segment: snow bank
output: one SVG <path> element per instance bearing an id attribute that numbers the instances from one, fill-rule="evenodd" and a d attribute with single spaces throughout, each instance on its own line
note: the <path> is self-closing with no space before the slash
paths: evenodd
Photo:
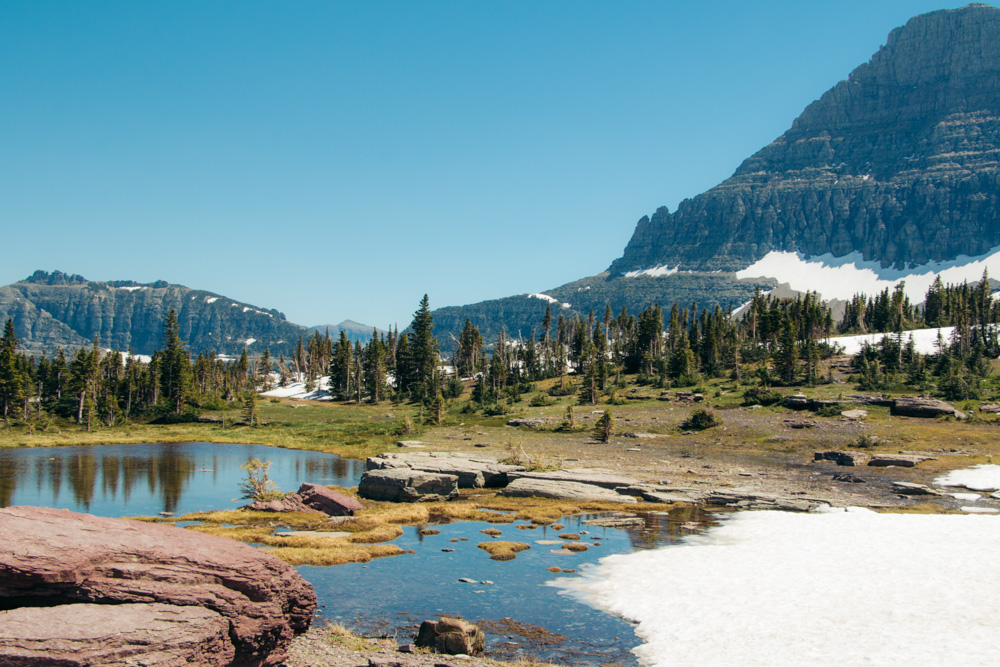
<path id="1" fill-rule="evenodd" d="M 997 664 L 995 619 L 1000 612 L 1000 573 L 991 564 L 1000 549 L 1000 517 L 984 515 L 923 515 L 881 514 L 853 507 L 805 514 L 763 511 L 738 513 L 701 536 L 691 537 L 682 545 L 604 558 L 581 577 L 553 582 L 595 607 L 638 623 L 636 633 L 645 643 L 634 650 L 642 665 L 880 665 Z"/>
<path id="2" fill-rule="evenodd" d="M 995 491 L 1000 489 L 1000 465 L 990 464 L 971 466 L 970 468 L 955 470 L 933 480 L 933 485 L 951 487 L 962 487 L 978 491 Z"/>
<path id="3" fill-rule="evenodd" d="M 908 342 L 909 338 L 913 338 L 916 351 L 922 354 L 933 354 L 938 352 L 937 343 L 939 333 L 945 344 L 949 344 L 954 327 L 943 327 L 941 328 L 912 330 L 903 332 L 903 341 L 904 345 Z M 865 343 L 877 345 L 885 335 L 896 336 L 893 332 L 861 335 L 834 337 L 829 339 L 830 344 L 840 344 L 844 349 L 844 354 L 853 355 L 860 351 Z"/>
<path id="4" fill-rule="evenodd" d="M 878 261 L 866 261 L 858 251 L 842 257 L 834 257 L 831 253 L 807 258 L 801 253 L 782 251 L 772 251 L 745 269 L 735 272 L 739 279 L 766 277 L 789 283 L 794 290 L 818 292 L 824 299 L 849 299 L 857 293 L 872 295 L 887 288 L 892 289 L 901 281 L 906 281 L 904 291 L 914 303 L 922 303 L 927 290 L 938 274 L 945 284 L 978 281 L 986 269 L 992 275 L 1000 275 L 1000 245 L 987 253 L 976 257 L 960 256 L 955 260 L 936 262 L 901 269 L 883 268 Z"/>
<path id="5" fill-rule="evenodd" d="M 623 275 L 630 278 L 645 275 L 653 277 L 663 277 L 673 275 L 679 272 L 679 267 L 674 267 L 672 268 L 666 265 L 643 270 L 638 270 L 627 272 Z"/>
<path id="6" fill-rule="evenodd" d="M 288 398 L 308 400 L 332 400 L 327 392 L 328 382 L 328 376 L 323 376 L 316 387 L 312 391 L 308 391 L 304 382 L 290 382 L 284 387 L 276 386 L 274 389 L 261 393 L 261 396 L 279 398 Z M 278 374 L 272 374 L 273 381 L 277 383 L 279 379 Z"/>

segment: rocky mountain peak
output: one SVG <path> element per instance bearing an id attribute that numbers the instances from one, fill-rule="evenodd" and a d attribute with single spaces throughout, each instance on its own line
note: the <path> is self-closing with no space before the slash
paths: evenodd
<path id="1" fill-rule="evenodd" d="M 926 263 L 985 253 L 1000 244 L 1000 169 L 1000 9 L 985 5 L 970 5 L 960 9 L 938 11 L 916 17 L 891 32 L 884 47 L 804 110 L 786 133 L 747 160 L 722 184 L 684 203 L 672 215 L 663 208 L 640 222 L 622 257 L 608 269 L 614 274 L 666 265 L 698 270 L 733 270 L 745 267 L 773 250 L 798 251 L 810 257 L 829 253 L 838 258 L 855 251 L 886 266 Z"/>

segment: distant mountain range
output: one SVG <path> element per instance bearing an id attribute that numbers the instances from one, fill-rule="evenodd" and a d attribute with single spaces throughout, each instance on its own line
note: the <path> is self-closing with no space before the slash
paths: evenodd
<path id="1" fill-rule="evenodd" d="M 237 355 L 245 348 L 254 353 L 269 348 L 272 354 L 291 354 L 301 336 L 308 337 L 313 331 L 287 321 L 278 310 L 267 310 L 214 293 L 159 281 L 145 284 L 128 281 L 97 282 L 60 272 L 37 271 L 27 279 L 0 288 L 0 321 L 12 318 L 23 349 L 34 352 L 89 346 L 96 336 L 100 346 L 147 355 L 160 347 L 163 319 L 172 307 L 177 313 L 181 338 L 192 352 L 211 350 L 224 354 Z"/>

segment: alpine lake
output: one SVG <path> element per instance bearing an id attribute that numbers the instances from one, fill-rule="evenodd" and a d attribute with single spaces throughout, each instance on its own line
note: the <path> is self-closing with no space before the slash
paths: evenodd
<path id="1" fill-rule="evenodd" d="M 487 654 L 498 659 L 535 658 L 564 664 L 637 665 L 630 650 L 639 643 L 630 623 L 587 606 L 552 585 L 557 578 L 578 576 L 601 557 L 666 546 L 712 525 L 715 517 L 695 507 L 644 515 L 642 524 L 619 529 L 586 525 L 596 514 L 563 517 L 561 531 L 543 525 L 528 529 L 529 521 L 501 524 L 462 521 L 432 526 L 440 533 L 426 536 L 413 526 L 391 543 L 415 553 L 331 567 L 300 566 L 296 569 L 316 588 L 320 606 L 318 618 L 338 622 L 363 635 L 396 636 L 404 644 L 421 621 L 448 614 L 481 623 L 487 633 Z M 358 484 L 366 462 L 324 453 L 267 446 L 188 442 L 0 449 L 0 506 L 37 505 L 111 517 L 171 515 L 240 507 L 239 485 L 246 475 L 240 466 L 255 458 L 271 462 L 269 474 L 279 489 L 294 490 L 303 482 L 351 487 Z M 494 561 L 476 544 L 493 539 L 480 532 L 492 528 L 504 531 L 501 539 L 525 542 L 532 546 L 511 561 Z M 589 549 L 580 553 L 564 550 L 558 534 L 577 533 Z"/>

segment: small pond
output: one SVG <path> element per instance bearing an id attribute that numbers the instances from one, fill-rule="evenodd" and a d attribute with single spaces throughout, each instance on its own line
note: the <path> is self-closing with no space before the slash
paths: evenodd
<path id="1" fill-rule="evenodd" d="M 598 515 L 563 517 L 561 530 L 540 526 L 532 530 L 518 529 L 516 525 L 466 522 L 429 526 L 440 531 L 439 535 L 423 536 L 413 526 L 392 543 L 417 553 L 375 560 L 367 564 L 351 564 L 334 567 L 299 566 L 299 570 L 316 588 L 323 618 L 343 624 L 364 634 L 397 636 L 401 642 L 408 641 L 420 621 L 444 614 L 460 616 L 474 622 L 487 621 L 487 650 L 493 658 L 534 657 L 562 664 L 636 665 L 630 650 L 639 643 L 631 624 L 576 601 L 548 584 L 559 577 L 575 577 L 572 573 L 552 573 L 546 568 L 580 570 L 611 554 L 629 553 L 671 544 L 714 523 L 714 517 L 696 508 L 686 508 L 647 516 L 644 526 L 626 529 L 593 527 L 582 522 Z M 503 531 L 497 540 L 525 542 L 532 547 L 518 554 L 513 561 L 494 561 L 476 545 L 493 540 L 479 531 L 492 528 Z M 579 542 L 594 546 L 582 553 L 565 553 L 558 534 L 580 533 Z M 512 619 L 520 625 L 514 627 L 502 619 Z"/>
<path id="2" fill-rule="evenodd" d="M 333 454 L 255 445 L 186 442 L 172 443 L 0 449 L 0 506 L 31 505 L 59 508 L 111 517 L 146 515 L 168 512 L 177 514 L 217 509 L 232 509 L 246 503 L 240 500 L 239 483 L 246 476 L 240 466 L 255 458 L 271 462 L 270 475 L 280 490 L 293 491 L 303 482 L 356 486 L 364 469 L 364 461 L 341 458 Z"/>

